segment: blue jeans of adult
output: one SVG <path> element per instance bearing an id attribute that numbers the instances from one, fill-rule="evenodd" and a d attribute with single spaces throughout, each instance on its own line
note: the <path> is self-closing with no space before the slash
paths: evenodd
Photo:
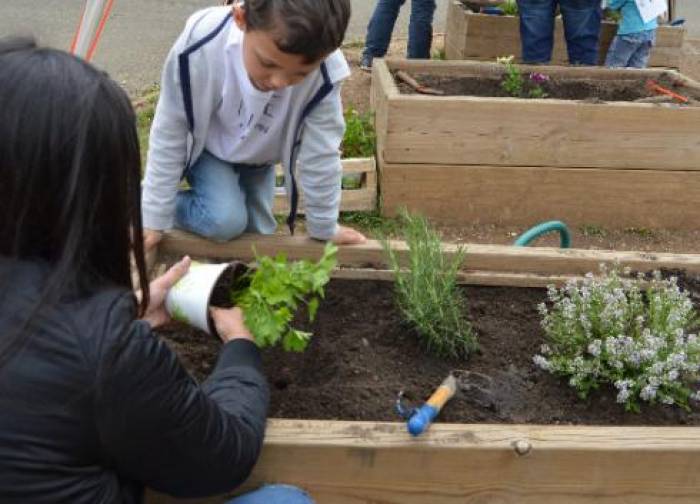
<path id="1" fill-rule="evenodd" d="M 391 36 L 401 7 L 407 0 L 378 0 L 368 26 L 363 56 L 363 60 L 371 64 L 371 60 L 375 57 L 382 57 L 386 54 L 391 40 Z M 429 59 L 432 40 L 432 27 L 433 17 L 436 6 L 436 0 L 411 0 L 411 11 L 409 25 L 409 37 L 407 54 L 408 58 Z"/>
<path id="2" fill-rule="evenodd" d="M 520 13 L 520 29 L 522 48 L 522 58 L 525 63 L 547 63 L 551 61 L 554 38 L 554 22 L 557 3 L 563 17 L 565 36 L 570 64 L 593 65 L 598 65 L 598 52 L 602 13 L 600 6 L 600 0 L 517 0 Z"/>
<path id="3" fill-rule="evenodd" d="M 267 485 L 258 490 L 238 497 L 225 504 L 315 504 L 310 496 L 299 488 L 287 485 Z"/>
<path id="4" fill-rule="evenodd" d="M 273 212 L 275 185 L 275 171 L 273 166 L 254 166 L 229 163 L 219 159 L 205 150 L 185 175 L 191 188 L 177 193 L 176 202 L 175 223 L 177 227 L 215 241 L 228 241 L 246 232 L 265 234 L 274 234 L 277 225 Z"/>
<path id="5" fill-rule="evenodd" d="M 641 31 L 643 32 L 616 35 L 610 46 L 606 57 L 605 66 L 612 68 L 626 67 L 635 68 L 647 68 L 651 50 L 655 43 L 656 35 L 656 30 Z"/>

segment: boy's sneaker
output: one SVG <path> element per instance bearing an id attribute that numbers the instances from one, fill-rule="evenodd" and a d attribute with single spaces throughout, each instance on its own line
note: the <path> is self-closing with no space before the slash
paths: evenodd
<path id="1" fill-rule="evenodd" d="M 372 67 L 372 57 L 368 55 L 363 55 L 360 61 L 360 65 L 359 66 L 361 70 L 366 72 L 370 72 Z"/>

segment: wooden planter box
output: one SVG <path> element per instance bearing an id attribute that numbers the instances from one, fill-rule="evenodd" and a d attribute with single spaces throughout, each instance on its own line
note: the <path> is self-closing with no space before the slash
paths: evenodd
<path id="1" fill-rule="evenodd" d="M 343 170 L 343 176 L 349 175 L 359 177 L 359 187 L 352 189 L 342 189 L 340 211 L 372 211 L 376 209 L 377 203 L 377 183 L 376 164 L 374 158 L 351 158 L 342 160 Z M 289 212 L 289 203 L 284 186 L 276 190 L 274 205 L 274 214 L 285 214 Z M 303 194 L 300 199 L 298 214 L 305 214 Z M 277 174 L 282 176 L 283 172 L 282 166 L 277 166 Z"/>
<path id="2" fill-rule="evenodd" d="M 700 142 L 700 107 L 661 106 L 647 103 L 474 97 L 470 96 L 431 96 L 400 93 L 393 77 L 393 70 L 404 70 L 413 75 L 500 77 L 503 65 L 476 62 L 377 60 L 373 67 L 372 96 L 376 117 L 382 212 L 393 216 L 403 205 L 441 222 L 454 224 L 479 223 L 530 225 L 542 220 L 561 219 L 572 225 L 593 224 L 602 226 L 695 229 L 700 221 Z M 530 67 L 523 70 L 543 72 L 553 77 L 590 80 L 659 78 L 661 70 L 611 70 L 595 67 Z M 667 71 L 696 91 L 700 86 L 674 71 Z"/>
<path id="3" fill-rule="evenodd" d="M 497 57 L 513 55 L 519 60 L 521 56 L 521 44 L 519 28 L 519 18 L 515 16 L 496 16 L 473 13 L 458 0 L 451 0 L 448 9 L 445 42 L 446 58 L 452 60 L 462 60 L 469 59 L 494 61 Z M 686 30 L 682 27 L 660 26 L 657 32 L 657 43 L 652 52 L 649 65 L 653 67 L 665 67 L 680 68 L 683 56 L 682 49 Z M 568 64 L 568 60 L 562 20 L 559 16 L 555 21 L 555 36 L 552 63 L 557 65 Z M 601 28 L 599 64 L 603 64 L 610 44 L 617 31 L 617 24 L 605 21 Z"/>
<path id="4" fill-rule="evenodd" d="M 294 484 L 307 489 L 319 504 L 429 504 L 488 503 L 519 504 L 656 504 L 663 502 L 694 504 L 700 500 L 700 429 L 692 427 L 597 427 L 518 425 L 442 424 L 438 421 L 420 438 L 411 438 L 404 423 L 386 423 L 273 419 L 269 422 L 262 456 L 248 483 L 248 487 L 271 482 Z M 599 263 L 617 263 L 641 271 L 663 268 L 678 268 L 700 273 L 700 255 L 655 254 L 628 252 L 547 249 L 468 244 L 463 281 L 512 286 L 537 285 L 597 270 Z M 300 237 L 245 237 L 226 244 L 213 244 L 182 233 L 171 233 L 163 242 L 162 253 L 252 260 L 252 244 L 262 255 L 285 251 L 290 259 L 319 258 L 323 245 Z M 366 278 L 371 271 L 348 269 L 373 264 L 380 270 L 385 267 L 382 245 L 371 241 L 364 245 L 339 249 L 340 276 Z M 167 504 L 179 502 L 161 495 L 149 494 L 149 504 Z M 222 498 L 189 501 L 208 504 L 220 503 Z M 405 257 L 406 245 L 395 241 L 399 254 Z M 452 254 L 457 247 L 445 245 L 445 253 Z"/>

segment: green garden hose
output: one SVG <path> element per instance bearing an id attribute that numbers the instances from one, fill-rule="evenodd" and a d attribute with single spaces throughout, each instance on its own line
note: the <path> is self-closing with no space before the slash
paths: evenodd
<path id="1" fill-rule="evenodd" d="M 534 240 L 548 233 L 558 231 L 560 235 L 560 248 L 571 248 L 571 235 L 567 226 L 562 221 L 548 221 L 535 226 L 524 233 L 515 241 L 514 246 L 523 247 L 529 245 Z"/>

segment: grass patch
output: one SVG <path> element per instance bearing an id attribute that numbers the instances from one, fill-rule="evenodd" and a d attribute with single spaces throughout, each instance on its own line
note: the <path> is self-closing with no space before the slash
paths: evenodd
<path id="1" fill-rule="evenodd" d="M 583 224 L 579 229 L 582 234 L 587 237 L 598 237 L 603 238 L 607 236 L 607 231 L 600 226 L 591 224 Z"/>
<path id="2" fill-rule="evenodd" d="M 137 129 L 139 140 L 141 154 L 142 170 L 145 170 L 146 159 L 151 125 L 153 121 L 155 110 L 159 95 L 159 86 L 153 86 L 146 91 L 140 99 L 136 100 L 133 104 L 137 120 Z"/>
<path id="3" fill-rule="evenodd" d="M 357 212 L 341 212 L 339 220 L 340 224 L 348 225 L 368 236 L 375 239 L 384 237 L 391 238 L 398 237 L 401 233 L 401 224 L 398 218 L 394 218 L 382 217 L 378 211 L 366 212 L 355 211 Z"/>
<path id="4" fill-rule="evenodd" d="M 629 227 L 624 229 L 624 232 L 631 235 L 635 235 L 641 238 L 649 239 L 655 237 L 655 232 L 650 229 L 642 227 Z"/>
<path id="5" fill-rule="evenodd" d="M 349 41 L 343 44 L 342 43 L 341 49 L 360 49 L 364 48 L 365 44 L 363 39 L 356 39 L 358 40 Z"/>

